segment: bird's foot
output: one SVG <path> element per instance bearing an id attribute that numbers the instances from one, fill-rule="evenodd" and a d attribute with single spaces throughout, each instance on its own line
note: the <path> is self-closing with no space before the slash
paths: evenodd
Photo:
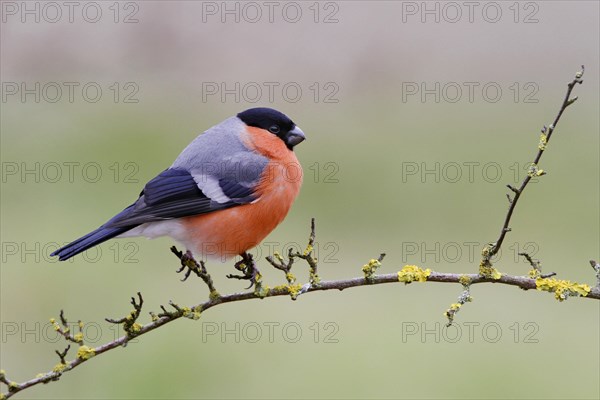
<path id="1" fill-rule="evenodd" d="M 245 252 L 239 256 L 243 257 L 240 261 L 236 262 L 234 266 L 238 271 L 242 272 L 242 275 L 227 274 L 227 278 L 231 279 L 248 280 L 250 281 L 250 285 L 245 289 L 249 289 L 256 285 L 260 282 L 261 276 L 260 272 L 257 267 L 255 262 L 254 262 L 252 254 Z"/>
<path id="2" fill-rule="evenodd" d="M 202 279 L 210 291 L 210 297 L 212 301 L 220 296 L 215 287 L 211 276 L 208 272 L 204 261 L 202 260 L 199 262 L 195 260 L 192 253 L 188 250 L 184 253 L 180 251 L 173 245 L 170 250 L 180 259 L 181 267 L 175 272 L 180 273 L 185 270 L 185 274 L 182 281 L 186 281 L 188 279 L 192 272 Z"/>
<path id="3" fill-rule="evenodd" d="M 175 272 L 182 273 L 185 269 L 184 279 L 183 277 L 182 281 L 186 281 L 193 271 L 197 276 L 201 277 L 202 271 L 202 265 L 195 260 L 190 250 L 186 250 L 186 252 L 179 251 L 175 246 L 171 246 L 171 251 L 180 259 L 181 267 Z"/>

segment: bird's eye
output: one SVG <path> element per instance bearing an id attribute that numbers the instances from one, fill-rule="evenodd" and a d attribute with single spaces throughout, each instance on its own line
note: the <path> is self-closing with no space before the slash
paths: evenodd
<path id="1" fill-rule="evenodd" d="M 280 131 L 280 127 L 277 125 L 273 125 L 268 129 L 271 133 L 276 134 L 278 134 Z"/>

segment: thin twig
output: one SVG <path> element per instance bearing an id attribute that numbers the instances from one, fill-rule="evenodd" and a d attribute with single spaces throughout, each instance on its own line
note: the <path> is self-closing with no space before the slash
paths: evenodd
<path id="1" fill-rule="evenodd" d="M 570 96 L 576 84 L 580 84 L 584 81 L 582 79 L 584 72 L 584 67 L 582 64 L 581 71 L 577 72 L 574 79 L 568 84 L 568 88 L 560 109 L 553 122 L 549 127 L 544 126 L 542 130 L 542 136 L 538 148 L 538 152 L 533 162 L 529 172 L 522 182 L 518 189 L 508 185 L 509 189 L 515 194 L 511 200 L 509 197 L 509 207 L 499 237 L 489 251 L 488 255 L 488 259 L 496 255 L 501 248 L 506 235 L 510 230 L 509 225 L 517 203 L 528 184 L 534 176 L 544 174 L 537 169 L 538 164 L 565 109 L 576 101 L 577 97 L 571 99 Z"/>

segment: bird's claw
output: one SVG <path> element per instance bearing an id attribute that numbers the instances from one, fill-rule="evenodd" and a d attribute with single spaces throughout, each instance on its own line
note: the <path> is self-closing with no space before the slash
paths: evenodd
<path id="1" fill-rule="evenodd" d="M 186 281 L 193 271 L 197 274 L 199 266 L 192 254 L 191 251 L 188 250 L 184 253 L 180 251 L 176 251 L 172 250 L 180 259 L 181 263 L 181 267 L 175 272 L 180 273 L 185 270 L 184 276 L 180 281 Z"/>
<path id="2" fill-rule="evenodd" d="M 228 274 L 227 278 L 231 279 L 246 280 L 250 281 L 250 285 L 246 289 L 252 288 L 258 281 L 260 276 L 260 272 L 256 266 L 252 255 L 248 253 L 241 254 L 242 259 L 240 261 L 236 262 L 234 266 L 238 271 L 242 272 L 242 275 Z"/>

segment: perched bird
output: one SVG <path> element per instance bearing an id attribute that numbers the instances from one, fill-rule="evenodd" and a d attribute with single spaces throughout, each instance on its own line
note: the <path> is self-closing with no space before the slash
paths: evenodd
<path id="1" fill-rule="evenodd" d="M 227 119 L 195 138 L 181 153 L 172 165 L 147 183 L 136 201 L 97 229 L 52 253 L 62 261 L 72 257 L 111 238 L 141 236 L 150 237 L 169 236 L 182 244 L 195 256 L 225 259 L 240 255 L 259 244 L 286 216 L 299 192 L 302 182 L 302 169 L 293 151 L 294 147 L 305 139 L 304 133 L 284 113 L 268 108 L 251 108 Z"/>

